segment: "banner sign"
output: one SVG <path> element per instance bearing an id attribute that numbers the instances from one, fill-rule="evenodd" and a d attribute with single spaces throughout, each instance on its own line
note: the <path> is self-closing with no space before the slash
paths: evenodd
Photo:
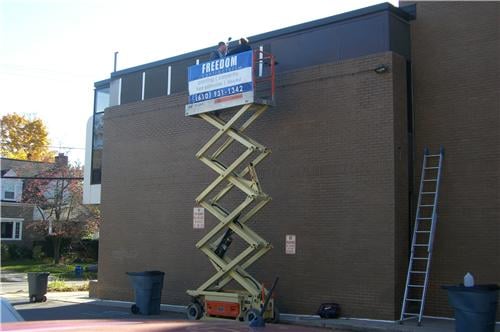
<path id="1" fill-rule="evenodd" d="M 253 59 L 253 52 L 249 51 L 232 55 L 219 59 L 214 60 L 191 66 L 188 69 L 188 83 L 189 101 L 186 110 L 186 116 L 213 110 L 219 108 L 224 108 L 223 102 L 232 101 L 231 106 L 234 104 L 236 99 L 242 99 L 241 103 L 248 102 L 250 92 L 253 99 L 252 61 Z M 203 102 L 211 101 L 207 103 L 195 106 L 190 104 L 204 103 Z"/>

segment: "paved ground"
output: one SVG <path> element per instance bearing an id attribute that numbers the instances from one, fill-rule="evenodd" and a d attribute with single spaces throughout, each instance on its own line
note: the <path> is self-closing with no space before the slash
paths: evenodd
<path id="1" fill-rule="evenodd" d="M 41 303 L 32 303 L 28 302 L 27 283 L 22 274 L 3 275 L 0 285 L 0 296 L 7 298 L 23 318 L 28 321 L 39 320 L 112 319 L 136 319 L 157 321 L 162 320 L 185 320 L 185 314 L 177 312 L 165 311 L 171 307 L 162 305 L 162 311 L 160 315 L 144 316 L 133 315 L 130 311 L 131 303 L 114 301 L 105 301 L 90 299 L 87 292 L 51 292 L 47 294 L 48 301 Z M 281 319 L 282 323 L 304 326 L 315 327 L 320 330 L 351 331 L 396 331 L 405 332 L 409 331 L 428 332 L 454 331 L 454 320 L 447 320 L 425 318 L 421 327 L 416 326 L 415 322 L 407 322 L 403 325 L 392 322 L 350 319 L 321 319 L 316 316 L 302 316 L 282 314 Z M 500 331 L 500 325 L 497 324 L 495 331 Z"/>
<path id="2" fill-rule="evenodd" d="M 67 320 L 90 319 L 137 319 L 138 316 L 142 319 L 152 320 L 185 319 L 185 314 L 162 311 L 160 315 L 142 316 L 133 315 L 130 310 L 130 306 L 126 307 L 119 307 L 103 303 L 100 301 L 80 301 L 69 298 L 66 299 L 58 294 L 49 294 L 47 302 L 31 303 L 25 297 L 21 298 L 10 297 L 9 301 L 23 318 L 28 321 L 47 320 Z M 81 297 L 89 295 L 84 293 Z M 73 293 L 73 296 L 78 296 L 78 294 Z"/>

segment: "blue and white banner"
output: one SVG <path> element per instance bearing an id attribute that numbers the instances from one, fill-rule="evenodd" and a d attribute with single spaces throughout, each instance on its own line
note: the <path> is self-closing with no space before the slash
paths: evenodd
<path id="1" fill-rule="evenodd" d="M 245 93 L 253 90 L 252 75 L 252 51 L 248 51 L 223 58 L 188 67 L 188 80 L 189 104 L 203 102 L 208 100 L 224 98 L 230 96 Z"/>

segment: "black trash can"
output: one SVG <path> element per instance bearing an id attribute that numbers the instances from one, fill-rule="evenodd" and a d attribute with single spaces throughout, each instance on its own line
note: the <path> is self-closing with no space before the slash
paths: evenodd
<path id="1" fill-rule="evenodd" d="M 458 286 L 441 286 L 448 291 L 448 297 L 450 305 L 454 308 L 455 316 L 455 330 L 458 332 L 494 332 L 495 326 L 498 292 L 499 286 L 494 284 L 490 285 L 477 285 L 470 287 L 466 287 L 462 285 Z"/>
<path id="2" fill-rule="evenodd" d="M 135 303 L 131 308 L 132 313 L 137 314 L 151 315 L 160 314 L 161 294 L 163 286 L 164 272 L 158 271 L 146 271 L 142 272 L 127 272 L 133 284 L 135 296 Z"/>
<path id="3" fill-rule="evenodd" d="M 48 277 L 51 274 L 48 272 L 28 272 L 27 275 L 28 275 L 29 297 L 30 302 L 45 302 L 47 299 L 45 295 L 47 293 Z"/>

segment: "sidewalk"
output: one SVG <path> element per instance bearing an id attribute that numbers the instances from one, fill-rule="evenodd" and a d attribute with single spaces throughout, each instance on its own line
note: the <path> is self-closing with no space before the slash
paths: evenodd
<path id="1" fill-rule="evenodd" d="M 8 294 L 23 293 L 27 293 L 28 291 L 27 273 L 16 273 L 6 272 L 2 271 L 1 277 L 0 288 L 0 296 L 4 297 Z M 81 286 L 88 281 L 82 280 L 70 280 L 68 281 L 64 281 L 65 284 L 69 286 Z M 55 277 L 49 275 L 49 282 L 58 279 Z"/>

